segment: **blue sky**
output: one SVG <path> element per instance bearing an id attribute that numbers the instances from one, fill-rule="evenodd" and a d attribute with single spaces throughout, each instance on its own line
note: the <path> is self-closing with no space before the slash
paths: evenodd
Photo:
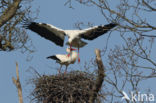
<path id="1" fill-rule="evenodd" d="M 54 54 L 61 53 L 61 54 L 65 53 L 65 48 L 67 47 L 62 48 L 57 46 L 53 43 L 41 37 L 34 33 L 29 31 L 28 33 L 34 44 L 36 51 L 32 54 L 33 58 L 31 61 L 26 61 L 26 59 L 28 55 L 27 54 L 23 54 L 18 50 L 19 51 L 7 52 L 0 52 L 0 84 L 0 102 L 5 103 L 17 103 L 18 101 L 17 93 L 16 88 L 13 84 L 12 81 L 12 76 L 16 76 L 15 71 L 15 66 L 16 68 L 15 62 L 18 62 L 19 66 L 20 75 L 21 83 L 23 88 L 23 92 L 24 102 L 27 103 L 29 102 L 29 98 L 27 97 L 30 92 L 31 88 L 26 84 L 26 81 L 30 79 L 33 75 L 32 73 L 28 72 L 30 66 L 34 68 L 40 73 L 56 74 L 57 70 L 55 68 L 59 67 L 60 66 L 54 62 L 56 61 L 48 60 L 47 61 L 46 57 Z M 74 2 L 73 3 L 73 7 L 76 9 L 71 9 L 64 5 L 65 2 L 62 2 L 62 0 L 34 0 L 32 4 L 32 9 L 34 10 L 39 7 L 40 12 L 38 17 L 37 22 L 42 22 L 52 24 L 57 27 L 64 29 L 75 29 L 74 24 L 74 23 L 79 22 L 84 22 L 86 23 L 91 21 L 95 25 L 107 24 L 107 23 L 103 17 L 97 7 L 87 7 Z M 95 48 L 104 48 L 108 35 L 104 35 L 95 40 L 90 42 L 90 40 L 87 46 L 81 49 L 80 50 L 80 54 L 81 62 L 79 65 L 77 62 L 73 65 L 69 66 L 68 70 L 69 72 L 72 68 L 76 69 L 83 70 L 84 62 L 89 60 L 95 56 L 94 53 Z M 116 33 L 118 32 L 113 32 L 114 35 L 113 35 L 110 46 L 112 46 L 122 42 L 117 42 L 121 39 L 116 39 L 120 35 Z"/>

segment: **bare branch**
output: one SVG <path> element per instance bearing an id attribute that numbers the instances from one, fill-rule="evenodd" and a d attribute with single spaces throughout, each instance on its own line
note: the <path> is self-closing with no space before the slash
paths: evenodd
<path id="1" fill-rule="evenodd" d="M 27 34 L 26 30 L 21 27 L 20 25 L 23 21 L 23 20 L 31 15 L 32 16 L 37 16 L 38 11 L 34 13 L 30 10 L 32 6 L 31 7 L 30 1 L 33 1 L 31 0 L 1 0 L 0 7 L 0 31 L 1 39 L 2 39 L 0 44 L 0 51 L 11 51 L 19 49 L 21 49 L 21 53 L 23 51 L 28 51 L 30 54 L 33 50 L 33 46 L 31 42 L 31 40 Z M 33 19 L 36 17 L 30 17 Z"/>
<path id="2" fill-rule="evenodd" d="M 20 5 L 21 0 L 14 0 L 12 4 L 9 5 L 9 6 L 0 17 L 0 28 L 2 26 L 8 21 L 15 15 L 18 8 L 19 8 L 19 3 Z"/>
<path id="3" fill-rule="evenodd" d="M 21 84 L 20 81 L 19 76 L 18 63 L 16 63 L 16 74 L 17 78 L 16 80 L 13 76 L 12 79 L 12 80 L 18 91 L 19 103 L 23 103 L 22 90 Z"/>
<path id="4" fill-rule="evenodd" d="M 92 95 L 89 99 L 89 103 L 94 103 L 95 99 L 96 99 L 97 95 L 100 90 L 102 86 L 105 75 L 104 72 L 104 67 L 101 57 L 100 50 L 96 49 L 95 51 L 96 57 L 96 62 L 98 66 L 98 76 L 96 80 L 96 82 L 93 88 Z"/>
<path id="5" fill-rule="evenodd" d="M 153 7 L 143 0 L 142 1 L 147 7 L 153 11 L 156 11 L 156 8 Z"/>

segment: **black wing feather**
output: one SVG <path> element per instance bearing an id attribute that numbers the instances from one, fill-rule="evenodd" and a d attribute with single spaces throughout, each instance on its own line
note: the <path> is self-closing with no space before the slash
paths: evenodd
<path id="1" fill-rule="evenodd" d="M 37 33 L 41 36 L 51 41 L 60 46 L 63 46 L 64 42 L 64 36 L 65 34 L 62 35 L 58 35 L 58 32 L 54 30 L 51 29 L 53 28 L 48 27 L 50 26 L 44 23 L 40 24 L 35 22 L 29 22 L 31 23 L 27 23 L 23 26 L 27 29 L 29 29 Z"/>
<path id="2" fill-rule="evenodd" d="M 99 26 L 95 28 L 89 30 L 82 34 L 80 34 L 81 37 L 88 40 L 92 40 L 108 32 L 108 31 L 118 25 L 114 23 L 111 23 L 103 26 Z"/>
<path id="3" fill-rule="evenodd" d="M 47 59 L 52 59 L 58 61 L 56 62 L 61 62 L 60 59 L 59 59 L 54 55 L 52 56 L 47 57 Z"/>

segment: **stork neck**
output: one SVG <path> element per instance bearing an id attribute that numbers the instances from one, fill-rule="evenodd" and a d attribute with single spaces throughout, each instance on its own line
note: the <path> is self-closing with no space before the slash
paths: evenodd
<path id="1" fill-rule="evenodd" d="M 72 51 L 71 53 L 71 57 L 74 59 L 76 59 L 78 56 L 77 52 Z"/>

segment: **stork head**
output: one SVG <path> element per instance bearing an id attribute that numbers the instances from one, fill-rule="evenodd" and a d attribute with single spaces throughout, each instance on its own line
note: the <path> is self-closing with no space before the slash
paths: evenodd
<path id="1" fill-rule="evenodd" d="M 68 48 L 65 50 L 69 53 L 75 50 L 78 50 L 73 48 L 72 48 Z"/>

